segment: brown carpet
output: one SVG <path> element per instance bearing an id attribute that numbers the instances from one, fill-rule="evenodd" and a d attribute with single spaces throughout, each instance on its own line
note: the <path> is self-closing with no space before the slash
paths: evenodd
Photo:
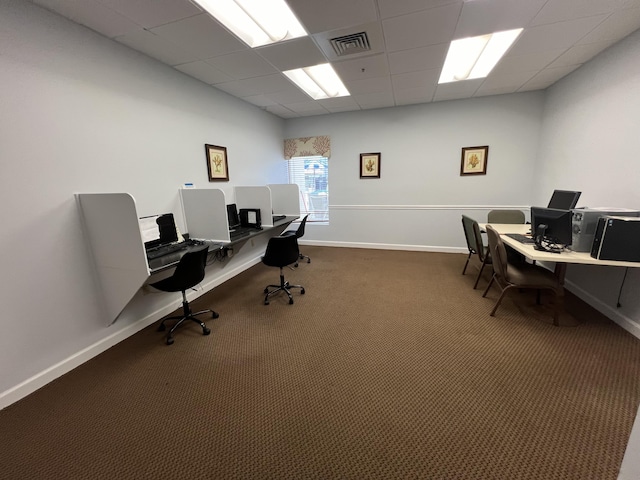
<path id="1" fill-rule="evenodd" d="M 258 265 L 197 300 L 193 307 L 212 307 L 220 313 L 220 319 L 207 321 L 212 335 L 203 337 L 195 323 L 177 332 L 174 346 L 165 346 L 154 324 L 0 413 L 0 479 L 282 479 L 616 479 L 640 398 L 640 341 L 587 307 L 578 312 L 584 323 L 576 327 L 556 327 L 524 315 L 522 305 L 535 303 L 534 294 L 515 292 L 505 300 L 494 318 L 487 315 L 498 295 L 497 289 L 482 299 L 482 288 L 473 291 L 474 269 L 461 276 L 464 255 L 315 247 L 301 248 L 313 261 L 285 274 L 289 281 L 305 285 L 306 295 L 295 294 L 295 304 L 289 306 L 284 296 L 275 297 L 267 307 L 262 304 L 264 285 L 277 282 L 278 269 Z"/>

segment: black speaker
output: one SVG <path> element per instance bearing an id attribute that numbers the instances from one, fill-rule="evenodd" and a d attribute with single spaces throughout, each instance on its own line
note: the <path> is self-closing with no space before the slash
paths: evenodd
<path id="1" fill-rule="evenodd" d="M 599 218 L 595 233 L 591 252 L 591 256 L 596 259 L 605 260 L 640 262 L 640 218 L 636 217 L 625 217 L 605 216 Z"/>

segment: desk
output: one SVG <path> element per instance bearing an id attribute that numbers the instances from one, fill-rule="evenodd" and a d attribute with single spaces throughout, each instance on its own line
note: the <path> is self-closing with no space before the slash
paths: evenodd
<path id="1" fill-rule="evenodd" d="M 561 287 L 557 301 L 560 302 L 559 308 L 560 316 L 564 317 L 567 322 L 567 314 L 564 308 L 564 283 L 567 266 L 569 264 L 582 264 L 608 266 L 631 267 L 637 268 L 640 267 L 640 262 L 634 262 L 603 260 L 596 259 L 591 257 L 589 252 L 575 252 L 568 250 L 558 254 L 536 250 L 533 244 L 524 244 L 503 234 L 509 233 L 527 234 L 531 226 L 527 224 L 490 224 L 501 236 L 504 244 L 509 246 L 529 259 L 534 261 L 551 262 L 555 263 L 554 271 Z M 568 324 L 576 324 L 575 320 L 568 319 Z"/>

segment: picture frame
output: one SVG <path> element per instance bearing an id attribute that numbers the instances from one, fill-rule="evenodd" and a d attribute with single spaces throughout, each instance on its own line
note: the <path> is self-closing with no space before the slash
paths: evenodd
<path id="1" fill-rule="evenodd" d="M 381 152 L 375 153 L 364 153 L 360 154 L 360 178 L 380 178 L 381 166 Z"/>
<path id="2" fill-rule="evenodd" d="M 462 147 L 462 154 L 460 172 L 460 176 L 469 175 L 485 175 L 487 170 L 488 156 L 489 146 L 476 146 L 472 147 Z"/>
<path id="3" fill-rule="evenodd" d="M 219 181 L 229 181 L 227 147 L 218 146 L 209 144 L 205 144 L 208 174 L 210 182 Z"/>

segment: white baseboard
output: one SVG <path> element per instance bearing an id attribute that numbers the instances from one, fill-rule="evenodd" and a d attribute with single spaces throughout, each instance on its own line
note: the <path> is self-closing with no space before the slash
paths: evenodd
<path id="1" fill-rule="evenodd" d="M 640 325 L 621 313 L 617 310 L 601 301 L 572 282 L 567 281 L 565 287 L 569 291 L 604 315 L 612 320 L 621 327 L 636 337 L 640 339 Z"/>
<path id="2" fill-rule="evenodd" d="M 467 248 L 457 247 L 429 246 L 421 245 L 397 244 L 366 243 L 362 242 L 350 242 L 328 241 L 309 241 L 299 240 L 300 245 L 337 247 L 350 248 L 375 249 L 390 250 L 419 251 L 445 253 L 460 253 L 467 254 L 468 252 Z"/>
<path id="3" fill-rule="evenodd" d="M 52 381 L 91 359 L 172 312 L 181 307 L 182 299 L 169 303 L 133 323 L 114 332 L 110 335 L 89 346 L 7 390 L 0 394 L 0 410 L 5 408 L 41 388 Z M 260 255 L 250 259 L 208 282 L 201 284 L 201 289 L 195 292 L 188 292 L 188 299 L 192 300 L 207 292 L 247 269 L 260 262 Z M 113 328 L 118 326 L 117 322 L 108 328 Z"/>

